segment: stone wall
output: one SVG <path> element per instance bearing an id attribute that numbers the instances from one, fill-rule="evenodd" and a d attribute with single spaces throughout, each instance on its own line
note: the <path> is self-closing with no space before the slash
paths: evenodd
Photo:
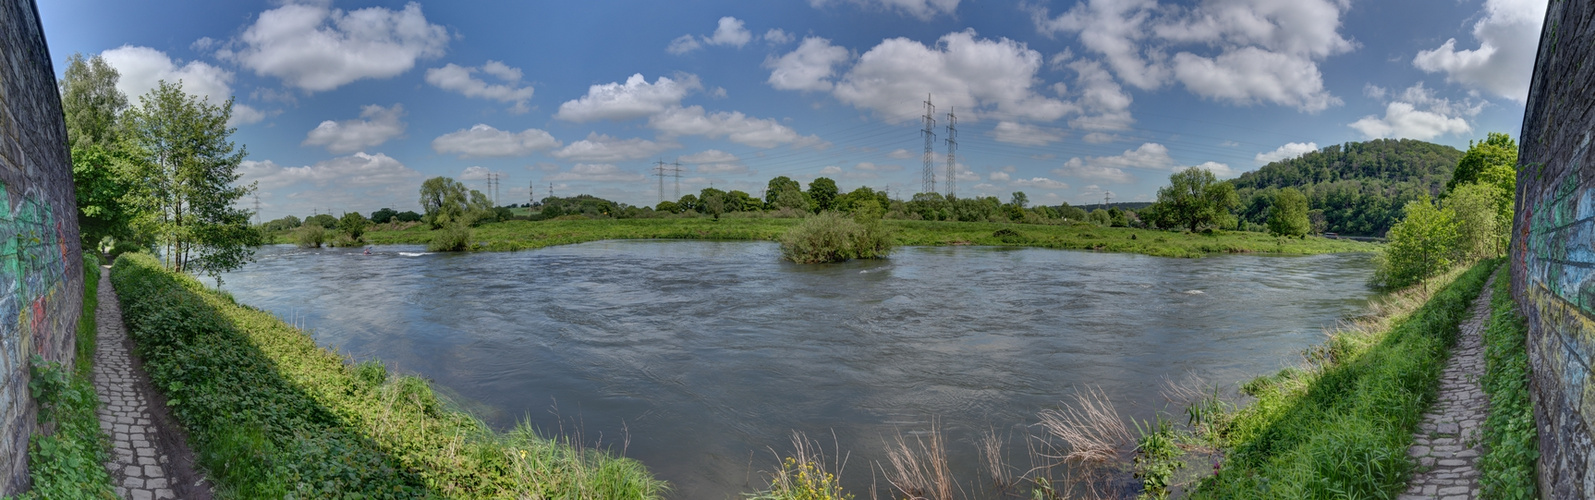
<path id="1" fill-rule="evenodd" d="M 1545 20 L 1521 134 L 1520 167 L 1511 256 L 1514 294 L 1529 322 L 1528 346 L 1531 368 L 1531 388 L 1540 439 L 1541 460 L 1538 475 L 1543 497 L 1595 499 L 1595 445 L 1590 432 L 1595 420 L 1595 383 L 1590 369 L 1595 359 L 1595 238 L 1595 156 L 1591 156 L 1595 124 L 1595 2 L 1559 0 L 1551 3 Z"/>
<path id="2" fill-rule="evenodd" d="M 34 0 L 0 0 L 0 474 L 0 494 L 11 494 L 27 488 L 27 439 L 35 430 L 36 409 L 28 391 L 29 358 L 35 353 L 70 366 L 74 357 L 76 324 L 82 305 L 82 259 L 75 213 L 76 205 L 64 119 L 52 65 Z"/>

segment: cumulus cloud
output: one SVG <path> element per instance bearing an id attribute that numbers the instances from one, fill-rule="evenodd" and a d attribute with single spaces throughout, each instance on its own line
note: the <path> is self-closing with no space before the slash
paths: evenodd
<path id="1" fill-rule="evenodd" d="M 706 40 L 708 44 L 720 46 L 735 46 L 739 48 L 751 41 L 753 37 L 750 31 L 746 29 L 743 21 L 731 16 L 719 18 L 717 28 L 711 37 Z"/>
<path id="2" fill-rule="evenodd" d="M 1254 160 L 1257 165 L 1263 165 L 1274 162 L 1298 157 L 1304 154 L 1318 150 L 1319 146 L 1314 142 L 1302 143 L 1292 142 L 1281 146 L 1275 150 L 1268 152 L 1257 153 Z"/>
<path id="3" fill-rule="evenodd" d="M 1432 91 L 1425 88 L 1420 81 L 1387 103 L 1384 117 L 1369 115 L 1348 125 L 1368 138 L 1408 138 L 1422 140 L 1429 140 L 1445 134 L 1467 134 L 1473 129 L 1466 119 L 1479 114 L 1485 103 L 1474 103 L 1469 100 L 1458 102 L 1436 97 Z"/>
<path id="4" fill-rule="evenodd" d="M 692 52 L 702 48 L 702 44 L 698 41 L 696 37 L 690 34 L 686 34 L 672 40 L 666 47 L 666 51 L 671 54 L 680 55 Z"/>
<path id="5" fill-rule="evenodd" d="M 850 3 L 866 9 L 874 10 L 891 11 L 912 16 L 922 20 L 928 20 L 940 14 L 952 14 L 959 4 L 959 0 L 809 0 L 810 5 L 816 8 L 823 8 L 830 4 L 841 3 Z"/>
<path id="6" fill-rule="evenodd" d="M 459 177 L 460 180 L 481 180 L 488 179 L 490 175 L 494 173 L 493 171 L 487 168 L 479 166 L 471 166 L 463 170 Z"/>
<path id="7" fill-rule="evenodd" d="M 790 128 L 780 124 L 772 119 L 751 118 L 737 111 L 708 113 L 700 105 L 687 107 L 673 107 L 649 118 L 649 126 L 668 138 L 691 135 L 695 135 L 718 139 L 724 137 L 736 143 L 754 147 L 767 148 L 785 144 L 818 144 L 824 141 L 814 136 L 801 136 Z"/>
<path id="8" fill-rule="evenodd" d="M 407 124 L 400 119 L 405 113 L 401 104 L 396 104 L 386 108 L 376 104 L 364 106 L 359 119 L 340 121 L 325 120 L 308 133 L 301 145 L 324 146 L 330 153 L 343 154 L 359 151 L 382 144 L 390 139 L 403 135 Z"/>
<path id="9" fill-rule="evenodd" d="M 771 56 L 764 63 L 764 67 L 771 69 L 771 73 L 767 81 L 772 87 L 782 90 L 817 91 L 830 91 L 834 85 L 831 80 L 835 73 L 835 66 L 848 60 L 850 56 L 846 49 L 831 44 L 829 40 L 817 37 L 806 37 L 797 49 L 778 58 Z"/>
<path id="10" fill-rule="evenodd" d="M 1006 121 L 1000 121 L 991 133 L 997 141 L 1006 143 L 1030 146 L 1043 146 L 1063 139 L 1064 133 L 1060 130 L 1054 128 L 1037 126 Z"/>
<path id="11" fill-rule="evenodd" d="M 1042 189 L 1068 189 L 1069 185 L 1063 182 L 1054 180 L 1044 177 L 1034 177 L 1030 179 L 1017 179 L 1010 182 L 1010 186 L 1021 187 L 1030 187 Z"/>
<path id="12" fill-rule="evenodd" d="M 823 167 L 820 171 L 820 175 L 837 175 L 842 173 L 843 171 L 840 167 L 832 165 Z"/>
<path id="13" fill-rule="evenodd" d="M 646 180 L 646 176 L 640 173 L 625 171 L 614 165 L 605 163 L 596 164 L 578 163 L 570 171 L 560 172 L 544 178 L 545 181 L 577 181 L 600 182 L 638 182 Z"/>
<path id="14" fill-rule="evenodd" d="M 615 162 L 642 159 L 680 146 L 672 143 L 660 143 L 639 138 L 619 139 L 603 134 L 592 132 L 584 139 L 570 144 L 550 154 L 557 158 L 588 162 Z"/>
<path id="15" fill-rule="evenodd" d="M 1317 112 L 1342 102 L 1325 89 L 1317 61 L 1355 49 L 1356 44 L 1340 34 L 1340 17 L 1348 3 L 1331 0 L 1246 0 L 1205 2 L 1195 6 L 1161 5 L 1155 0 L 1091 0 L 1079 3 L 1063 13 L 1053 17 L 1046 8 L 1031 8 L 1037 31 L 1050 36 L 1067 33 L 1077 35 L 1082 46 L 1102 57 L 1119 79 L 1142 90 L 1154 90 L 1177 80 L 1195 95 L 1240 105 L 1267 103 L 1290 106 L 1306 112 Z"/>
<path id="16" fill-rule="evenodd" d="M 1061 176 L 1120 183 L 1134 182 L 1134 177 L 1125 169 L 1167 169 L 1175 167 L 1177 163 L 1168 153 L 1167 148 L 1161 144 L 1147 142 L 1134 149 L 1125 150 L 1121 155 L 1094 157 L 1073 157 L 1058 168 L 1053 170 L 1054 174 Z"/>
<path id="17" fill-rule="evenodd" d="M 512 113 L 520 114 L 529 111 L 527 101 L 533 96 L 534 90 L 531 86 L 517 87 L 522 75 L 521 69 L 511 67 L 499 61 L 488 60 L 482 67 L 464 67 L 451 63 L 439 68 L 427 69 L 425 79 L 428 83 L 439 88 L 460 93 L 467 97 L 488 99 L 514 104 L 510 109 Z M 478 71 L 495 77 L 504 83 L 490 84 L 486 81 L 474 76 Z"/>
<path id="18" fill-rule="evenodd" d="M 701 173 L 731 173 L 748 172 L 747 167 L 740 162 L 740 158 L 733 154 L 716 149 L 711 149 L 680 157 L 681 162 L 695 164 L 694 170 Z"/>
<path id="19" fill-rule="evenodd" d="M 772 45 L 781 45 L 789 43 L 795 39 L 794 35 L 790 34 L 779 28 L 772 28 L 763 35 L 763 39 L 768 43 Z"/>
<path id="20" fill-rule="evenodd" d="M 236 63 L 260 75 L 280 78 L 288 85 L 312 92 L 331 90 L 360 79 L 393 77 L 413 68 L 418 60 L 442 56 L 449 39 L 445 27 L 427 22 L 418 3 L 410 2 L 401 10 L 373 7 L 349 11 L 319 5 L 292 3 L 264 12 L 238 37 L 216 52 L 218 58 Z"/>
<path id="21" fill-rule="evenodd" d="M 903 166 L 894 164 L 877 164 L 870 162 L 860 162 L 855 165 L 854 169 L 863 171 L 878 172 L 894 172 L 903 170 Z"/>
<path id="22" fill-rule="evenodd" d="M 892 151 L 886 155 L 890 158 L 899 159 L 908 159 L 915 158 L 917 155 L 906 150 L 901 148 Z"/>
<path id="23" fill-rule="evenodd" d="M 988 180 L 995 182 L 1005 182 L 1011 180 L 1011 176 L 1010 173 L 999 171 L 988 173 Z"/>
<path id="24" fill-rule="evenodd" d="M 917 98 L 904 99 L 908 96 L 932 95 L 939 111 L 951 109 L 973 118 L 988 116 L 1000 119 L 1021 119 L 1035 121 L 1053 121 L 1074 110 L 1070 103 L 1039 95 L 1034 88 L 1039 80 L 1036 75 L 1043 62 L 1042 54 L 1019 42 L 1005 38 L 996 40 L 978 38 L 972 29 L 946 34 L 931 47 L 907 38 L 888 38 L 860 56 L 858 62 L 835 84 L 833 95 L 844 103 L 874 112 L 890 123 L 916 119 L 925 110 Z"/>
<path id="25" fill-rule="evenodd" d="M 1456 49 L 1457 40 L 1453 37 L 1435 49 L 1420 51 L 1413 59 L 1414 66 L 1428 73 L 1444 72 L 1449 80 L 1520 102 L 1525 102 L 1548 2 L 1536 0 L 1486 0 L 1481 19 L 1474 24 L 1472 34 L 1479 44 L 1477 49 Z"/>
<path id="26" fill-rule="evenodd" d="M 358 188 L 408 183 L 420 177 L 420 173 L 404 165 L 397 160 L 381 153 L 371 154 L 359 152 L 352 155 L 334 158 L 310 165 L 297 167 L 283 167 L 269 160 L 260 161 L 246 160 L 240 163 L 241 183 L 258 182 L 261 189 L 270 190 L 303 183 L 320 187 L 332 186 Z"/>
<path id="27" fill-rule="evenodd" d="M 539 129 L 527 129 L 518 133 L 500 130 L 485 124 L 477 124 L 468 129 L 463 129 L 437 137 L 430 145 L 438 153 L 457 153 L 462 157 L 511 157 L 526 156 L 534 152 L 548 150 L 560 147 L 562 143 L 547 132 Z"/>
<path id="28" fill-rule="evenodd" d="M 674 79 L 660 76 L 651 85 L 641 73 L 628 77 L 625 83 L 610 83 L 590 86 L 586 96 L 562 103 L 554 118 L 576 122 L 586 122 L 598 120 L 626 120 L 654 115 L 676 106 L 691 92 L 703 88 L 699 80 L 695 75 L 681 75 Z"/>
<path id="29" fill-rule="evenodd" d="M 148 47 L 125 45 L 118 48 L 107 50 L 101 53 L 104 60 L 121 74 L 116 86 L 136 107 L 140 97 L 157 87 L 158 82 L 181 83 L 185 92 L 199 97 L 209 104 L 220 106 L 233 96 L 231 85 L 235 76 L 232 72 L 200 61 L 192 61 L 180 64 L 161 51 Z M 228 126 L 259 123 L 267 117 L 266 113 L 250 106 L 235 103 Z"/>
<path id="30" fill-rule="evenodd" d="M 1094 144 L 1101 144 L 1115 142 L 1123 140 L 1123 139 L 1120 135 L 1100 132 L 1093 132 L 1082 136 L 1082 140 L 1087 143 Z"/>
<path id="31" fill-rule="evenodd" d="M 1176 171 L 1180 171 L 1192 168 L 1197 168 L 1207 170 L 1214 174 L 1218 178 L 1222 179 L 1232 177 L 1238 174 L 1226 164 L 1212 161 L 1208 161 L 1195 166 L 1181 166 L 1174 169 Z"/>
<path id="32" fill-rule="evenodd" d="M 1126 130 L 1135 122 L 1128 110 L 1133 98 L 1114 80 L 1111 74 L 1096 61 L 1078 60 L 1067 65 L 1077 73 L 1076 83 L 1080 93 L 1078 101 L 1082 115 L 1070 120 L 1070 124 L 1073 128 L 1096 131 L 1113 131 Z M 1105 134 L 1088 134 L 1087 141 Z"/>

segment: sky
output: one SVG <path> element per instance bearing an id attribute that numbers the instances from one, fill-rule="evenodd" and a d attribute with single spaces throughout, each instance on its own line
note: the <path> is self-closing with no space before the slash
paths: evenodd
<path id="1" fill-rule="evenodd" d="M 1227 178 L 1328 145 L 1379 138 L 1413 138 L 1462 148 L 1494 131 L 1518 136 L 1546 3 L 1532 0 L 1439 0 L 1387 2 L 1360 0 L 1028 0 L 494 1 L 136 1 L 44 0 L 38 5 L 58 79 L 72 54 L 101 55 L 122 74 L 118 86 L 133 103 L 161 80 L 182 82 L 184 89 L 217 105 L 232 97 L 233 140 L 248 150 L 240 182 L 256 184 L 261 217 L 419 209 L 419 185 L 429 177 L 449 176 L 487 193 L 489 174 L 497 174 L 500 205 L 582 193 L 647 207 L 666 199 L 712 187 L 760 196 L 771 177 L 832 178 L 844 191 L 867 185 L 904 199 L 924 190 L 926 100 L 934 106 L 931 143 L 935 191 L 965 197 L 1026 193 L 1033 204 L 1152 201 L 1173 172 L 1199 166 Z M 949 135 L 957 140 L 949 180 Z"/>

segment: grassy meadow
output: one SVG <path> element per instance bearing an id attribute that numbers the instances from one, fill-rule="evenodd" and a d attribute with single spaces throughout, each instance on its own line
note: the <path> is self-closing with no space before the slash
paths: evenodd
<path id="1" fill-rule="evenodd" d="M 884 220 L 885 227 L 891 231 L 897 246 L 946 246 L 961 245 L 1016 246 L 1099 251 L 1189 258 L 1222 253 L 1259 253 L 1312 254 L 1377 251 L 1379 244 L 1312 237 L 1304 239 L 1281 239 L 1262 233 L 1225 231 L 1209 234 L 1116 227 L 1102 227 L 1087 223 L 1052 225 L 976 222 Z M 710 218 L 615 219 L 583 219 L 536 221 L 510 221 L 485 224 L 472 229 L 471 239 L 478 250 L 509 251 L 602 240 L 629 239 L 757 240 L 774 241 L 803 219 L 725 217 L 717 221 Z M 400 229 L 387 225 L 369 229 L 363 237 L 368 244 L 427 244 L 435 234 L 422 224 Z M 278 243 L 292 243 L 291 232 L 275 237 Z"/>

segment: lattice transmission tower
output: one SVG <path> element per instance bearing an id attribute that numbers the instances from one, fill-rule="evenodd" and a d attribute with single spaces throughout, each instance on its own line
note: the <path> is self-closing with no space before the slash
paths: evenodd
<path id="1" fill-rule="evenodd" d="M 927 100 L 923 102 L 926 106 L 926 113 L 923 117 L 924 121 L 924 128 L 922 132 L 924 139 L 924 147 L 922 177 L 922 193 L 932 193 L 936 192 L 935 156 L 933 150 L 935 139 L 934 127 L 935 123 L 934 114 L 934 106 L 931 101 L 931 97 L 928 93 Z"/>

